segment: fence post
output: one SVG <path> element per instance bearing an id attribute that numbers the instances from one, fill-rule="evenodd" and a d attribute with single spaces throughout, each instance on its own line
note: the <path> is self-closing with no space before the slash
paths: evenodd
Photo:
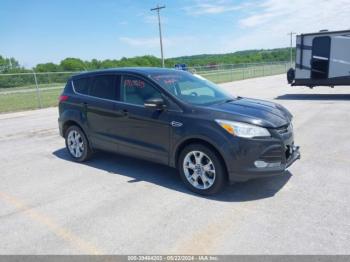
<path id="1" fill-rule="evenodd" d="M 37 79 L 35 71 L 33 69 L 33 73 L 36 87 L 37 98 L 38 102 L 39 108 L 42 108 L 42 104 L 40 92 Z"/>
<path id="2" fill-rule="evenodd" d="M 263 76 L 265 76 L 265 64 L 263 64 Z"/>
<path id="3" fill-rule="evenodd" d="M 218 81 L 219 84 L 221 80 L 220 69 L 220 64 L 217 69 Z"/>
<path id="4" fill-rule="evenodd" d="M 51 83 L 51 80 L 50 73 L 47 74 L 48 78 L 48 85 L 52 84 Z"/>
<path id="5" fill-rule="evenodd" d="M 273 75 L 273 63 L 271 63 L 270 66 L 270 75 Z"/>
<path id="6" fill-rule="evenodd" d="M 244 63 L 242 68 L 243 70 L 242 69 L 243 72 L 243 81 L 245 78 L 245 65 Z"/>

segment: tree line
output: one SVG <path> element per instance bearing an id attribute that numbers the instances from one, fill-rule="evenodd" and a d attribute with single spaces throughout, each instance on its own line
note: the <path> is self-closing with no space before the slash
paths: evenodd
<path id="1" fill-rule="evenodd" d="M 150 67 L 157 67 L 161 66 L 161 59 L 154 56 L 148 55 L 128 58 L 100 60 L 94 59 L 88 61 L 77 58 L 66 58 L 56 64 L 51 62 L 38 64 L 31 69 L 25 68 L 14 58 L 6 58 L 0 55 L 0 74 L 13 73 L 26 73 L 35 71 L 36 73 L 51 72 L 76 72 L 110 68 L 139 66 Z M 290 48 L 277 48 L 279 49 L 257 50 L 249 50 L 223 54 L 206 54 L 178 57 L 165 59 L 165 66 L 171 68 L 176 64 L 185 64 L 190 67 L 197 66 L 201 66 L 225 64 L 257 63 L 264 62 L 288 61 L 290 58 Z M 19 76 L 0 77 L 0 88 L 4 88 L 34 84 L 32 75 L 27 75 Z M 67 74 L 52 74 L 51 77 L 40 75 L 37 76 L 40 83 L 61 83 L 66 82 Z M 211 68 L 215 69 L 215 66 Z"/>
<path id="2" fill-rule="evenodd" d="M 175 64 L 185 64 L 190 67 L 195 66 L 202 66 L 216 64 L 227 64 L 250 63 L 266 62 L 287 61 L 290 59 L 290 48 L 279 48 L 277 49 L 240 51 L 232 53 L 222 54 L 206 54 L 178 57 L 165 59 L 165 63 L 166 67 L 174 67 Z M 154 56 L 146 55 L 129 58 L 124 57 L 120 59 L 114 59 L 100 60 L 94 59 L 87 61 L 77 58 L 66 58 L 57 64 L 51 62 L 38 64 L 32 69 L 36 72 L 53 72 L 76 71 L 84 71 L 98 69 L 135 66 L 158 67 L 161 65 L 161 60 Z M 31 70 L 21 67 L 19 62 L 14 58 L 5 58 L 0 55 L 0 72 L 3 73 L 30 72 Z"/>

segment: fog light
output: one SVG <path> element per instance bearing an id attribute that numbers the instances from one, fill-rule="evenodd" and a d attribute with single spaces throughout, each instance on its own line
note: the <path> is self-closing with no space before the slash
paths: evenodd
<path id="1" fill-rule="evenodd" d="M 268 163 L 264 161 L 258 160 L 259 161 L 255 161 L 254 164 L 257 168 L 264 168 L 268 166 Z"/>
<path id="2" fill-rule="evenodd" d="M 254 165 L 258 168 L 274 167 L 278 167 L 281 166 L 281 162 L 276 162 L 268 163 L 264 161 L 260 160 L 258 160 L 254 162 Z"/>

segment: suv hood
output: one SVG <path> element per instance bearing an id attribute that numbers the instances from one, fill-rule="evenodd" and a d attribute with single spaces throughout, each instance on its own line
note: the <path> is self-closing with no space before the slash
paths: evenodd
<path id="1" fill-rule="evenodd" d="M 215 115 L 216 118 L 245 122 L 253 124 L 264 127 L 277 128 L 289 124 L 292 118 L 292 115 L 286 108 L 279 104 L 267 101 L 254 99 L 242 98 L 239 97 L 238 99 L 228 102 L 220 104 L 211 105 L 209 108 L 213 109 L 217 112 Z"/>

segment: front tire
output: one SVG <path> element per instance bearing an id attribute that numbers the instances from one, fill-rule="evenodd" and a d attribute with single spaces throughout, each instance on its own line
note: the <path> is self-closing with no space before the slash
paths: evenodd
<path id="1" fill-rule="evenodd" d="M 92 151 L 89 145 L 87 138 L 81 128 L 75 125 L 69 127 L 66 131 L 65 136 L 65 141 L 66 147 L 70 155 L 74 160 L 75 161 L 79 162 L 83 162 L 87 160 L 91 157 L 92 153 Z"/>
<path id="2" fill-rule="evenodd" d="M 226 171 L 223 163 L 218 153 L 212 149 L 202 144 L 191 144 L 184 148 L 181 153 L 178 162 L 177 166 L 180 173 L 182 179 L 186 186 L 192 191 L 199 194 L 204 195 L 212 195 L 217 193 L 222 190 L 226 183 Z"/>

